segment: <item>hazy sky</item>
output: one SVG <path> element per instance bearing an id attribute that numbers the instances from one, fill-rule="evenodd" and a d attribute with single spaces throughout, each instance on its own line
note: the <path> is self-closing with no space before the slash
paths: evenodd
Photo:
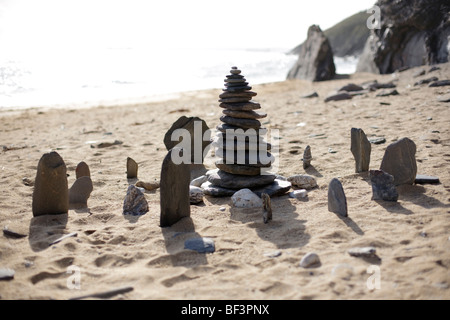
<path id="1" fill-rule="evenodd" d="M 308 27 L 313 24 L 318 24 L 324 30 L 351 15 L 360 11 L 364 11 L 373 6 L 375 0 L 306 0 L 224 0 L 220 1 L 212 0 L 90 0 L 0 0 L 0 46 L 22 50 L 28 50 L 47 47 L 134 47 L 139 46 L 150 47 L 180 47 L 289 48 L 295 47 L 305 39 Z"/>

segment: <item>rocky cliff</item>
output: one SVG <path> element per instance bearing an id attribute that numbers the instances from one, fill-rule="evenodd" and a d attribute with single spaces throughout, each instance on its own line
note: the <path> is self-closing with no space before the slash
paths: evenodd
<path id="1" fill-rule="evenodd" d="M 381 28 L 372 30 L 359 61 L 356 72 L 391 73 L 399 69 L 429 64 L 443 63 L 449 61 L 450 41 L 450 2 L 446 0 L 416 0 L 404 1 L 380 0 L 375 3 L 380 9 Z"/>

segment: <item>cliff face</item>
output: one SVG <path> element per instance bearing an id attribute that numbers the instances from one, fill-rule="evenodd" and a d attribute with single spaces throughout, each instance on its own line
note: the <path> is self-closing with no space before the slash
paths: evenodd
<path id="1" fill-rule="evenodd" d="M 449 61 L 450 27 L 450 2 L 446 0 L 415 0 L 405 1 L 379 0 L 375 5 L 380 7 L 381 28 L 372 30 L 359 61 L 356 72 L 391 73 L 401 68 L 418 66 L 428 64 L 443 63 Z"/>
<path id="2" fill-rule="evenodd" d="M 300 50 L 298 59 L 287 75 L 287 79 L 292 79 L 294 78 L 315 81 L 331 80 L 335 75 L 335 67 L 333 57 L 333 53 L 329 42 L 322 31 L 319 26 L 315 25 L 309 26 L 307 40 L 302 45 Z"/>

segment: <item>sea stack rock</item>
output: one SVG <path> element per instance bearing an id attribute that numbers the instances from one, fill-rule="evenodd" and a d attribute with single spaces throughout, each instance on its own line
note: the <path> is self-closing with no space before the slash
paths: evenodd
<path id="1" fill-rule="evenodd" d="M 404 138 L 391 144 L 387 147 L 379 169 L 390 174 L 394 177 L 394 185 L 409 184 L 413 184 L 415 180 L 417 172 L 417 167 L 415 155 L 416 151 L 416 146 L 414 142 L 408 138 Z"/>
<path id="2" fill-rule="evenodd" d="M 344 217 L 348 217 L 347 208 L 347 203 L 346 198 L 341 182 L 337 178 L 333 178 L 329 184 L 328 193 L 328 210 L 332 212 L 336 213 Z"/>
<path id="3" fill-rule="evenodd" d="M 160 215 L 160 227 L 167 227 L 173 225 L 181 219 L 190 216 L 190 173 L 189 164 L 181 162 L 174 161 L 174 155 L 183 152 L 183 149 L 176 147 L 169 151 L 163 161 L 162 165 L 160 181 L 160 206 L 161 210 Z"/>
<path id="4" fill-rule="evenodd" d="M 332 48 L 327 38 L 318 25 L 313 25 L 309 27 L 307 35 L 307 40 L 302 44 L 298 59 L 287 75 L 287 79 L 301 79 L 313 81 L 319 81 L 330 80 L 334 78 L 336 70 L 334 62 Z"/>
<path id="5" fill-rule="evenodd" d="M 37 216 L 49 214 L 63 214 L 68 212 L 69 208 L 69 197 L 68 186 L 65 162 L 57 152 L 51 152 L 43 155 L 38 164 L 34 188 L 32 203 L 32 208 L 33 216 Z"/>
<path id="6" fill-rule="evenodd" d="M 358 128 L 351 128 L 351 151 L 355 159 L 355 172 L 357 173 L 367 171 L 369 170 L 370 159 L 371 149 L 371 144 L 367 138 L 363 130 Z"/>
<path id="7" fill-rule="evenodd" d="M 290 186 L 288 182 L 278 180 L 275 175 L 267 172 L 276 158 L 270 153 L 272 145 L 264 140 L 263 135 L 268 131 L 261 127 L 260 119 L 266 117 L 266 113 L 255 111 L 261 108 L 260 104 L 251 100 L 256 94 L 252 89 L 237 67 L 232 67 L 230 74 L 226 76 L 224 92 L 219 95 L 220 106 L 223 110 L 223 114 L 220 119 L 222 123 L 217 128 L 218 132 L 214 140 L 215 154 L 219 158 L 214 165 L 220 170 L 208 176 L 208 186 L 205 190 L 205 194 L 216 196 L 232 194 L 239 189 L 247 188 L 253 191 L 257 188 L 259 192 L 267 192 L 270 196 L 283 194 L 289 190 Z M 267 185 L 268 190 L 264 190 Z"/>

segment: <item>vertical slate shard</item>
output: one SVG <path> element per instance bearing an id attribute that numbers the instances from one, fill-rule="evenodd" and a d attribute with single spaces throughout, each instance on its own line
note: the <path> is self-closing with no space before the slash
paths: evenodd
<path id="1" fill-rule="evenodd" d="M 163 161 L 162 165 L 160 181 L 160 205 L 161 209 L 160 218 L 160 227 L 167 227 L 172 225 L 181 219 L 190 216 L 190 197 L 189 193 L 190 177 L 190 173 L 189 164 L 183 163 L 174 162 L 174 155 L 182 153 L 182 149 L 175 147 L 169 151 Z"/>
<path id="2" fill-rule="evenodd" d="M 347 203 L 346 198 L 341 182 L 337 178 L 333 178 L 329 184 L 328 193 L 328 211 L 336 213 L 344 217 L 348 217 L 347 208 Z"/>
<path id="3" fill-rule="evenodd" d="M 351 151 L 355 159 L 355 172 L 357 173 L 367 171 L 369 170 L 370 159 L 371 149 L 371 145 L 365 134 L 363 130 L 358 128 L 351 128 Z"/>

